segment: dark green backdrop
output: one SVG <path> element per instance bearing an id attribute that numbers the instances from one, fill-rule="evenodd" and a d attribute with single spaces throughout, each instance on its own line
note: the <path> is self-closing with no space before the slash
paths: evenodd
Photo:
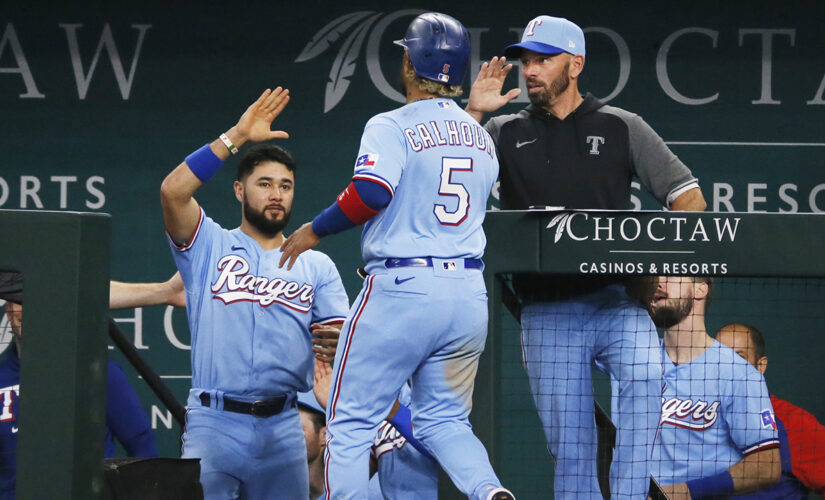
<path id="1" fill-rule="evenodd" d="M 275 125 L 293 136 L 283 143 L 299 160 L 293 228 L 327 206 L 349 179 L 362 127 L 370 116 L 398 105 L 391 97 L 401 50 L 390 42 L 401 37 L 406 25 L 419 10 L 443 9 L 463 21 L 474 36 L 473 69 L 517 39 L 525 23 L 540 13 L 569 17 L 586 29 L 589 55 L 580 88 L 642 115 L 698 175 L 711 210 L 825 212 L 825 60 L 822 56 L 824 4 L 812 1 L 783 2 L 781 7 L 765 2 L 584 2 L 550 5 L 545 12 L 488 1 L 453 3 L 329 2 L 327 6 L 306 2 L 145 1 L 116 4 L 105 2 L 5 2 L 0 5 L 0 184 L 0 208 L 98 211 L 112 213 L 112 278 L 133 281 L 166 279 L 175 269 L 163 234 L 158 192 L 162 178 L 190 152 L 234 124 L 241 112 L 266 86 L 288 86 L 294 99 Z M 188 388 L 189 352 L 184 312 L 176 310 L 165 323 L 164 308 L 115 313 L 140 349 L 183 401 Z M 772 387 L 825 418 L 825 403 L 802 388 L 822 381 L 816 370 L 793 371 L 794 360 L 804 357 L 823 359 L 819 328 L 804 332 L 767 329 L 774 365 L 790 368 L 771 372 Z M 233 161 L 196 195 L 211 216 L 230 228 L 239 222 L 239 208 L 231 193 Z M 352 270 L 360 264 L 357 231 L 326 240 L 321 246 L 337 263 L 352 299 L 361 284 Z M 155 418 L 163 455 L 178 454 L 177 429 L 167 430 L 162 418 Z M 135 380 L 150 412 L 157 401 Z M 640 208 L 657 209 L 649 197 L 640 194 Z M 525 103 L 513 103 L 504 110 L 515 113 Z M 519 84 L 514 72 L 507 87 Z"/>

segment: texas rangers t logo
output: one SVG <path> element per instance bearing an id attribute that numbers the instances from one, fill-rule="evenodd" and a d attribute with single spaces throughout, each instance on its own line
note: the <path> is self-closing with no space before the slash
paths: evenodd
<path id="1" fill-rule="evenodd" d="M 527 27 L 525 31 L 525 36 L 534 36 L 536 27 L 542 24 L 542 20 L 538 19 L 534 19 L 528 23 Z"/>
<path id="2" fill-rule="evenodd" d="M 599 150 L 599 146 L 605 143 L 605 138 L 598 136 L 587 136 L 586 142 L 591 145 L 591 150 L 590 148 L 589 154 L 594 155 L 598 155 L 600 154 Z"/>
<path id="3" fill-rule="evenodd" d="M 0 388 L 0 422 L 11 421 L 15 419 L 15 413 L 16 405 L 13 405 L 14 401 L 19 397 L 19 384 L 14 384 L 16 385 Z"/>
<path id="4" fill-rule="evenodd" d="M 236 255 L 229 255 L 222 258 L 218 264 L 219 276 L 212 286 L 213 298 L 221 300 L 226 304 L 241 301 L 257 302 L 265 308 L 274 302 L 302 313 L 306 313 L 311 310 L 314 298 L 314 290 L 312 286 L 306 283 L 300 285 L 296 282 L 277 278 L 273 279 L 247 274 L 250 268 L 245 259 Z"/>

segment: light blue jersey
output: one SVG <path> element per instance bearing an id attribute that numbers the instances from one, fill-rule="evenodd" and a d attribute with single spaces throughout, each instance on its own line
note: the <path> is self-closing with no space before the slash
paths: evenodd
<path id="1" fill-rule="evenodd" d="M 291 270 L 279 268 L 280 249 L 264 251 L 257 242 L 239 229 L 227 230 L 218 225 L 201 210 L 199 224 L 190 242 L 180 247 L 172 243 L 174 258 L 183 279 L 187 295 L 187 311 L 191 335 L 192 385 L 188 400 L 187 420 L 183 437 L 182 458 L 199 458 L 205 500 L 292 498 L 307 498 L 309 489 L 306 447 L 299 416 L 295 404 L 295 393 L 312 388 L 313 376 L 310 324 L 342 322 L 348 307 L 347 297 L 335 266 L 327 256 L 316 251 L 302 254 Z M 262 400 L 284 397 L 278 410 L 267 416 L 233 410 L 227 405 Z"/>
<path id="2" fill-rule="evenodd" d="M 258 243 L 239 229 L 225 230 L 201 211 L 201 220 L 192 241 L 181 247 L 172 244 L 174 257 L 183 279 L 187 295 L 187 312 L 192 340 L 192 388 L 219 391 L 233 396 L 264 398 L 310 389 L 313 384 L 313 358 L 309 328 L 311 323 L 341 323 L 346 317 L 348 302 L 340 277 L 332 261 L 323 253 L 310 251 L 302 255 L 291 270 L 277 267 L 282 253 L 277 249 L 264 251 Z"/>
<path id="3" fill-rule="evenodd" d="M 486 241 L 481 225 L 485 214 L 487 198 L 498 175 L 498 162 L 493 143 L 488 133 L 452 100 L 437 98 L 417 101 L 392 111 L 377 115 L 367 122 L 362 138 L 353 178 L 380 183 L 393 195 L 390 204 L 376 216 L 366 223 L 362 237 L 362 256 L 367 263 L 388 258 L 427 257 L 449 257 L 478 258 L 482 256 Z"/>
<path id="4" fill-rule="evenodd" d="M 424 99 L 372 118 L 365 128 L 353 179 L 378 183 L 392 194 L 391 202 L 367 223 L 362 236 L 362 254 L 369 274 L 344 324 L 336 355 L 327 410 L 326 489 L 330 500 L 369 498 L 368 462 L 370 450 L 380 426 L 405 382 L 412 379 L 412 421 L 418 441 L 434 456 L 461 492 L 474 500 L 484 500 L 501 484 L 491 467 L 485 448 L 473 434 L 468 420 L 476 369 L 487 338 L 487 296 L 480 259 L 486 242 L 482 227 L 487 200 L 498 173 L 498 162 L 490 136 L 452 100 Z M 406 493 L 412 482 L 402 478 L 411 471 L 400 457 L 411 445 L 379 458 L 380 468 L 397 466 L 387 480 L 404 479 L 396 484 L 383 484 L 392 492 L 405 489 L 398 498 L 412 498 Z"/>
<path id="5" fill-rule="evenodd" d="M 653 450 L 652 474 L 663 485 L 675 484 L 720 473 L 742 460 L 745 455 L 779 445 L 775 421 L 767 387 L 763 375 L 731 349 L 715 341 L 704 353 L 689 363 L 675 365 L 665 351 L 662 355 L 664 367 L 665 389 L 662 400 L 662 416 L 660 432 Z"/>

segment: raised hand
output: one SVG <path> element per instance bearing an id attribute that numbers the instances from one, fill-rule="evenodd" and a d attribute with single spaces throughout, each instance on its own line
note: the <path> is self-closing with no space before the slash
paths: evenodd
<path id="1" fill-rule="evenodd" d="M 490 62 L 484 62 L 478 75 L 472 86 L 466 111 L 479 121 L 484 113 L 492 112 L 497 110 L 519 95 L 522 91 L 517 88 L 512 89 L 502 95 L 504 81 L 512 68 L 513 64 L 506 64 L 506 57 L 493 57 Z"/>
<path id="2" fill-rule="evenodd" d="M 314 383 L 313 392 L 318 402 L 325 411 L 328 400 L 332 376 L 332 367 L 330 363 L 315 359 L 314 376 Z"/>
<path id="3" fill-rule="evenodd" d="M 278 87 L 273 90 L 267 89 L 261 95 L 243 114 L 234 128 L 240 142 L 250 141 L 259 142 L 271 139 L 286 139 L 290 135 L 284 131 L 271 131 L 271 124 L 286 106 L 290 98 L 288 89 Z"/>

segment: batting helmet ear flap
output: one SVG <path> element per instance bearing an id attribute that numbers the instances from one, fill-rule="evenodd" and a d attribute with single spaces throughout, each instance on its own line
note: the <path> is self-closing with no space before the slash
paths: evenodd
<path id="1" fill-rule="evenodd" d="M 446 14 L 432 12 L 419 15 L 411 22 L 403 39 L 393 42 L 407 49 L 415 73 L 420 77 L 448 85 L 460 85 L 463 79 L 469 64 L 470 50 L 470 42 L 469 33 L 459 21 Z"/>

